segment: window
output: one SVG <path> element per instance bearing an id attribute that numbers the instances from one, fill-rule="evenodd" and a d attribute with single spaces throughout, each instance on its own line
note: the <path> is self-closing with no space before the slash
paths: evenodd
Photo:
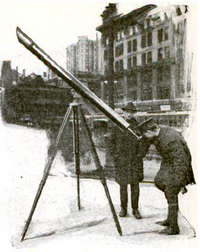
<path id="1" fill-rule="evenodd" d="M 170 47 L 168 46 L 166 47 L 165 48 L 165 57 L 166 59 L 170 58 Z"/>
<path id="2" fill-rule="evenodd" d="M 133 56 L 133 67 L 136 67 L 137 65 L 137 56 Z"/>
<path id="3" fill-rule="evenodd" d="M 147 53 L 147 62 L 148 64 L 152 63 L 152 52 L 151 51 Z"/>
<path id="4" fill-rule="evenodd" d="M 127 78 L 127 86 L 128 92 L 127 96 L 128 100 L 137 100 L 137 75 L 136 73 L 132 75 L 129 75 Z"/>
<path id="5" fill-rule="evenodd" d="M 167 26 L 164 30 L 164 40 L 168 40 L 169 38 L 169 28 Z"/>
<path id="6" fill-rule="evenodd" d="M 158 30 L 158 41 L 159 43 L 163 41 L 163 29 L 159 29 L 161 30 Z"/>
<path id="7" fill-rule="evenodd" d="M 133 50 L 134 52 L 137 51 L 137 39 L 134 39 L 133 42 Z"/>
<path id="8" fill-rule="evenodd" d="M 130 31 L 129 27 L 126 27 L 124 31 L 124 34 L 128 36 L 130 35 Z"/>
<path id="9" fill-rule="evenodd" d="M 170 66 L 165 66 L 164 73 L 163 71 L 163 76 L 164 80 L 170 80 L 171 76 L 171 70 Z"/>
<path id="10" fill-rule="evenodd" d="M 141 46 L 142 48 L 146 47 L 146 35 L 143 35 L 141 39 Z"/>
<path id="11" fill-rule="evenodd" d="M 150 20 L 151 19 L 146 19 L 144 22 L 144 29 L 149 28 L 150 28 L 151 25 Z"/>
<path id="12" fill-rule="evenodd" d="M 131 41 L 128 41 L 128 53 L 132 52 L 131 51 Z"/>
<path id="13" fill-rule="evenodd" d="M 123 71 L 123 60 L 120 60 L 119 64 L 120 70 L 121 71 Z"/>
<path id="14" fill-rule="evenodd" d="M 121 44 L 116 46 L 116 53 L 115 51 L 116 57 L 117 57 L 121 55 L 123 55 L 123 43 L 121 43 Z"/>
<path id="15" fill-rule="evenodd" d="M 176 87 L 175 94 L 176 92 L 176 97 L 180 97 L 181 95 L 181 66 L 182 65 L 178 64 L 176 66 Z"/>
<path id="16" fill-rule="evenodd" d="M 130 58 L 128 58 L 128 64 L 127 69 L 131 69 L 132 66 L 131 62 L 132 64 L 132 59 Z"/>
<path id="17" fill-rule="evenodd" d="M 142 73 L 142 88 L 141 99 L 144 100 L 152 100 L 152 71 L 150 70 L 144 70 Z"/>
<path id="18" fill-rule="evenodd" d="M 140 25 L 139 26 L 141 31 L 144 30 L 144 22 L 140 22 Z"/>
<path id="19" fill-rule="evenodd" d="M 146 65 L 146 53 L 143 53 L 142 56 L 142 65 Z"/>
<path id="20" fill-rule="evenodd" d="M 152 46 L 152 33 L 148 33 L 147 38 L 147 40 L 148 46 Z"/>
<path id="21" fill-rule="evenodd" d="M 119 61 L 116 61 L 115 64 L 115 71 L 119 71 Z"/>
<path id="22" fill-rule="evenodd" d="M 169 99 L 170 97 L 170 83 L 171 77 L 170 66 L 166 66 L 164 67 L 159 67 L 157 70 L 157 99 Z"/>
<path id="23" fill-rule="evenodd" d="M 176 10 L 178 16 L 180 16 L 182 13 L 180 7 L 177 7 Z"/>
<path id="24" fill-rule="evenodd" d="M 105 49 L 104 54 L 104 60 L 107 60 L 107 51 Z"/>
<path id="25" fill-rule="evenodd" d="M 160 99 L 169 99 L 170 98 L 169 94 L 170 96 L 170 91 L 169 86 L 158 86 L 157 89 L 157 98 Z"/>
<path id="26" fill-rule="evenodd" d="M 158 84 L 162 82 L 163 78 L 163 67 L 161 67 L 157 69 L 157 82 Z"/>
<path id="27" fill-rule="evenodd" d="M 158 51 L 158 61 L 163 59 L 163 48 L 159 48 Z"/>

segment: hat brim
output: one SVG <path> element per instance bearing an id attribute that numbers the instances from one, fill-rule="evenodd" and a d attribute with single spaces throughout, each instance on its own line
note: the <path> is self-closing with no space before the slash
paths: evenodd
<path id="1" fill-rule="evenodd" d="M 150 118 L 145 121 L 141 123 L 137 126 L 135 127 L 136 131 L 137 129 L 141 131 L 143 133 L 147 132 L 147 130 L 149 130 L 153 128 L 153 126 L 154 128 L 156 124 L 155 123 L 153 120 L 153 118 Z"/>
<path id="2" fill-rule="evenodd" d="M 120 108 L 124 111 L 128 111 L 137 112 L 137 110 L 130 109 L 126 108 Z"/>

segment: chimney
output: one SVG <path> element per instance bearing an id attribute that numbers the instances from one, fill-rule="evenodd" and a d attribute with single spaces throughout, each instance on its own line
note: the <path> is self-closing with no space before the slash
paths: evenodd
<path id="1" fill-rule="evenodd" d="M 25 77 L 25 69 L 23 69 L 23 77 Z"/>
<path id="2" fill-rule="evenodd" d="M 47 72 L 43 72 L 43 78 L 47 78 Z"/>
<path id="3" fill-rule="evenodd" d="M 16 66 L 16 73 L 15 80 L 18 81 L 18 66 Z"/>

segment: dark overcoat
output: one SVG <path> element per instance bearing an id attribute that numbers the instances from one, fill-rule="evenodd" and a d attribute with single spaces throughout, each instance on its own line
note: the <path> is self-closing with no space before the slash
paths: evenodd
<path id="1" fill-rule="evenodd" d="M 164 126 L 160 128 L 159 135 L 154 139 L 153 143 L 158 151 L 162 158 L 161 166 L 155 178 L 155 184 L 160 190 L 164 191 L 166 187 L 174 186 L 180 188 L 189 184 L 195 183 L 194 175 L 193 172 L 191 162 L 192 161 L 190 151 L 185 140 L 184 139 L 181 134 L 171 127 Z"/>
<path id="2" fill-rule="evenodd" d="M 132 184 L 141 182 L 143 179 L 143 158 L 146 154 L 149 148 L 149 144 L 147 139 L 143 139 L 139 142 L 128 132 L 123 132 L 116 127 L 115 129 L 113 142 L 113 156 L 115 167 L 115 178 L 116 182 L 122 185 Z M 125 120 L 130 123 L 133 130 L 138 124 L 135 118 L 132 116 Z"/>

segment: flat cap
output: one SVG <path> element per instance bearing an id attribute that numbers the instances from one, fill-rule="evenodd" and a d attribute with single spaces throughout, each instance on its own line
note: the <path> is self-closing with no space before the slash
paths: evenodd
<path id="1" fill-rule="evenodd" d="M 145 133 L 146 131 L 151 129 L 155 126 L 157 125 L 155 123 L 153 117 L 152 117 L 148 119 L 136 126 L 138 127 L 134 128 L 138 130 L 142 133 Z"/>
<path id="2" fill-rule="evenodd" d="M 121 108 L 124 112 L 125 111 L 137 112 L 137 110 L 135 106 L 132 102 L 128 102 Z"/>

